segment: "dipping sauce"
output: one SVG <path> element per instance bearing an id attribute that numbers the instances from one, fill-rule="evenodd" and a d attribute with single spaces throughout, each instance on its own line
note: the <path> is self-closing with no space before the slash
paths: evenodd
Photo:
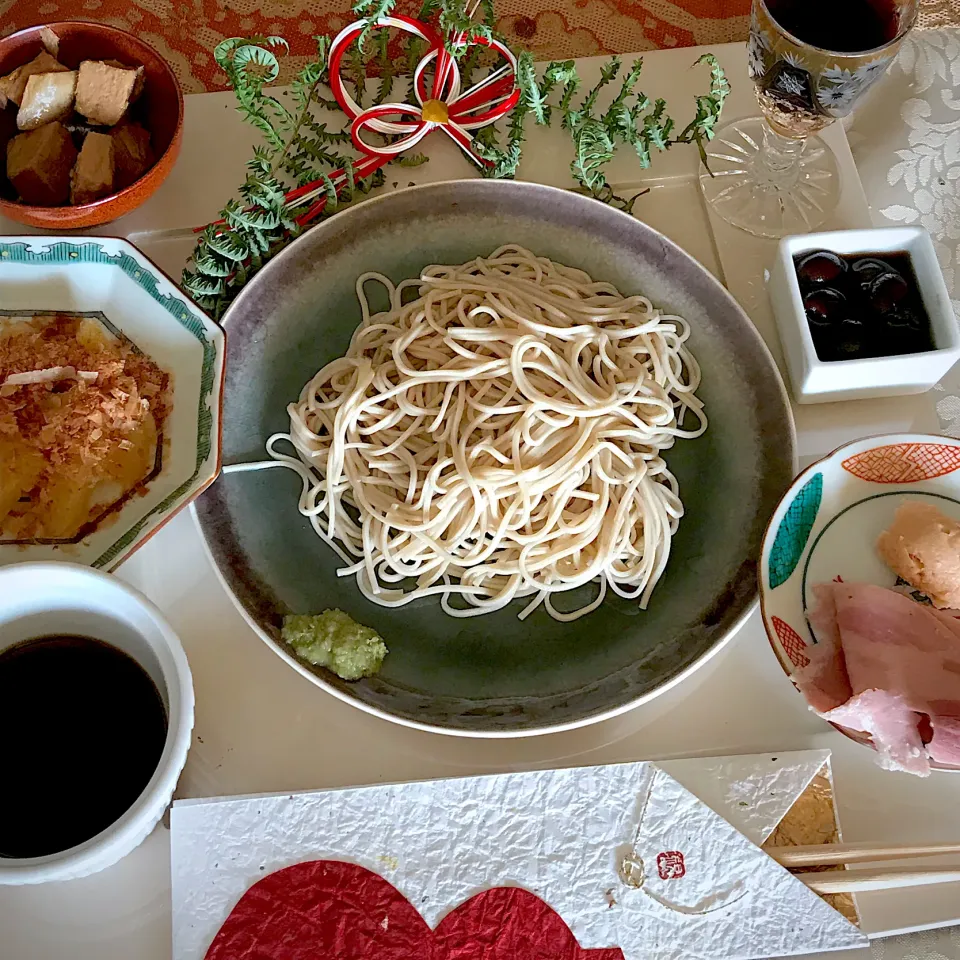
<path id="1" fill-rule="evenodd" d="M 118 820 L 134 803 L 153 776 L 163 752 L 167 730 L 167 716 L 156 686 L 143 668 L 130 656 L 105 642 L 81 636 L 49 636 L 23 642 L 0 654 L 0 857 L 29 858 L 60 852 L 87 841 Z"/>
<path id="2" fill-rule="evenodd" d="M 906 251 L 842 255 L 823 250 L 796 255 L 794 262 L 808 323 L 818 358 L 825 362 L 911 354 L 935 349 L 929 317 L 924 306 L 910 258 Z"/>

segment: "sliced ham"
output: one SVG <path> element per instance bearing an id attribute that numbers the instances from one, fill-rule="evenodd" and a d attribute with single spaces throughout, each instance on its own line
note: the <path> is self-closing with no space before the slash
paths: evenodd
<path id="1" fill-rule="evenodd" d="M 793 677 L 813 708 L 831 722 L 870 734 L 884 766 L 925 776 L 929 771 L 928 755 L 939 762 L 960 764 L 960 620 L 921 604 L 896 591 L 869 584 L 835 582 L 814 587 L 817 604 L 808 616 L 819 643 L 806 650 L 812 662 Z M 928 716 L 934 735 L 925 749 L 917 725 Z"/>
<path id="2" fill-rule="evenodd" d="M 942 624 L 960 639 L 960 611 L 955 609 L 949 610 L 940 610 L 930 607 L 930 611 Z"/>
<path id="3" fill-rule="evenodd" d="M 811 662 L 793 674 L 793 679 L 813 709 L 820 714 L 840 706 L 852 697 L 852 689 L 844 659 L 837 617 L 837 612 L 832 583 L 814 585 L 813 590 L 818 605 L 809 613 L 809 621 L 817 640 L 816 644 L 806 647 L 805 652 Z"/>
<path id="4" fill-rule="evenodd" d="M 917 711 L 927 712 L 930 701 L 960 699 L 960 637 L 927 607 L 891 590 L 871 584 L 833 583 L 833 590 L 846 667 L 854 695 L 870 688 L 901 694 Z"/>
<path id="5" fill-rule="evenodd" d="M 930 718 L 934 733 L 932 740 L 927 744 L 926 748 L 930 758 L 938 762 L 956 766 L 960 766 L 960 718 L 955 717 L 934 715 Z"/>
<path id="6" fill-rule="evenodd" d="M 829 721 L 870 735 L 876 747 L 880 765 L 886 769 L 908 772 L 921 776 L 928 776 L 930 772 L 928 757 L 918 729 L 918 715 L 901 696 L 882 690 L 871 689 L 854 696 L 844 704 L 820 715 Z"/>

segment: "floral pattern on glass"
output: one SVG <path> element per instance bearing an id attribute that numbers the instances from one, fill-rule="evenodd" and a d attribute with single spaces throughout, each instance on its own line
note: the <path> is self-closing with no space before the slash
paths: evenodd
<path id="1" fill-rule="evenodd" d="M 778 27 L 760 0 L 755 0 L 752 10 L 748 57 L 749 76 L 757 85 L 761 107 L 775 128 L 788 135 L 805 135 L 820 129 L 836 118 L 847 115 L 858 100 L 886 71 L 895 56 L 897 44 L 890 44 L 878 53 L 840 55 L 801 43 Z"/>
<path id="2" fill-rule="evenodd" d="M 817 99 L 825 113 L 835 116 L 842 116 L 848 113 L 858 98 L 882 76 L 892 61 L 893 57 L 881 57 L 863 64 L 852 70 L 836 64 L 827 67 L 821 71 L 817 86 Z"/>

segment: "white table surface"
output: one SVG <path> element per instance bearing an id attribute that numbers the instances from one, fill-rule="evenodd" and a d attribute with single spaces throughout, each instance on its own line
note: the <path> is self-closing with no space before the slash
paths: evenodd
<path id="1" fill-rule="evenodd" d="M 163 609 L 183 640 L 194 675 L 198 706 L 194 741 L 177 796 L 189 797 L 316 788 L 545 767 L 699 755 L 718 755 L 827 747 L 833 750 L 837 800 L 845 839 L 918 842 L 960 838 L 960 776 L 940 775 L 925 780 L 879 771 L 867 750 L 850 742 L 809 712 L 785 679 L 768 646 L 758 614 L 753 615 L 735 638 L 693 677 L 651 703 L 618 718 L 575 731 L 529 739 L 487 741 L 463 740 L 404 728 L 370 716 L 328 695 L 287 667 L 247 626 L 220 585 L 203 549 L 192 511 L 182 513 L 118 570 L 121 577 L 141 589 Z M 162 825 L 130 857 L 93 878 L 40 887 L 0 888 L 0 957 L 6 960 L 170 958 L 169 833 Z M 236 119 L 229 94 L 188 96 L 184 153 L 169 180 L 151 202 L 125 219 L 94 232 L 128 235 L 174 275 L 193 244 L 187 227 L 208 222 L 238 182 L 252 136 Z M 780 352 L 761 281 L 769 244 L 712 226 L 692 187 L 695 153 L 675 149 L 645 176 L 618 160 L 612 178 L 619 187 L 648 183 L 656 188 L 636 212 L 690 250 L 740 297 L 776 355 Z M 935 398 L 929 397 L 823 405 L 803 410 L 798 420 L 801 457 L 804 461 L 856 436 L 892 430 L 935 430 Z M 960 922 L 960 883 L 927 888 L 923 894 L 875 893 L 860 897 L 864 929 L 873 935 Z M 671 103 L 704 85 L 687 67 L 697 53 L 678 49 L 647 55 L 646 83 L 649 94 L 669 89 Z M 570 146 L 551 131 L 533 132 L 523 172 L 536 169 L 540 181 L 569 185 L 565 165 Z M 846 176 L 844 199 L 835 214 L 836 226 L 866 225 L 870 215 L 840 127 L 828 133 Z M 393 174 L 400 184 L 470 175 L 470 166 L 443 137 L 429 140 L 430 165 Z M 727 117 L 753 111 L 752 94 L 746 80 L 742 45 L 717 48 L 735 84 Z M 26 232 L 0 221 L 2 233 Z"/>

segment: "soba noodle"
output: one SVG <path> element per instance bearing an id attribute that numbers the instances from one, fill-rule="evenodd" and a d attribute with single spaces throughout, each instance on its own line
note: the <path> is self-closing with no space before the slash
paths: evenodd
<path id="1" fill-rule="evenodd" d="M 436 265 L 397 285 L 378 273 L 366 273 L 356 280 L 363 317 L 346 354 L 319 370 L 289 409 L 290 433 L 271 436 L 266 447 L 273 459 L 302 475 L 299 510 L 346 563 L 338 574 L 355 577 L 362 592 L 378 605 L 395 606 L 439 594 L 445 611 L 454 616 L 474 616 L 501 608 L 517 598 L 530 598 L 521 618 L 541 604 L 557 620 L 574 620 L 598 607 L 608 589 L 645 606 L 668 561 L 672 537 L 683 513 L 677 482 L 661 455 L 679 437 L 698 437 L 707 423 L 695 391 L 701 378 L 698 364 L 685 345 L 690 329 L 681 317 L 661 315 L 644 296 L 622 296 L 613 286 L 509 244 L 487 256 L 459 266 Z M 597 596 L 577 609 L 563 613 L 552 603 L 556 594 L 594 583 Z M 368 282 L 382 283 L 390 295 L 390 310 L 372 315 L 364 289 Z M 292 442 L 296 458 L 277 451 L 280 441 Z"/>

